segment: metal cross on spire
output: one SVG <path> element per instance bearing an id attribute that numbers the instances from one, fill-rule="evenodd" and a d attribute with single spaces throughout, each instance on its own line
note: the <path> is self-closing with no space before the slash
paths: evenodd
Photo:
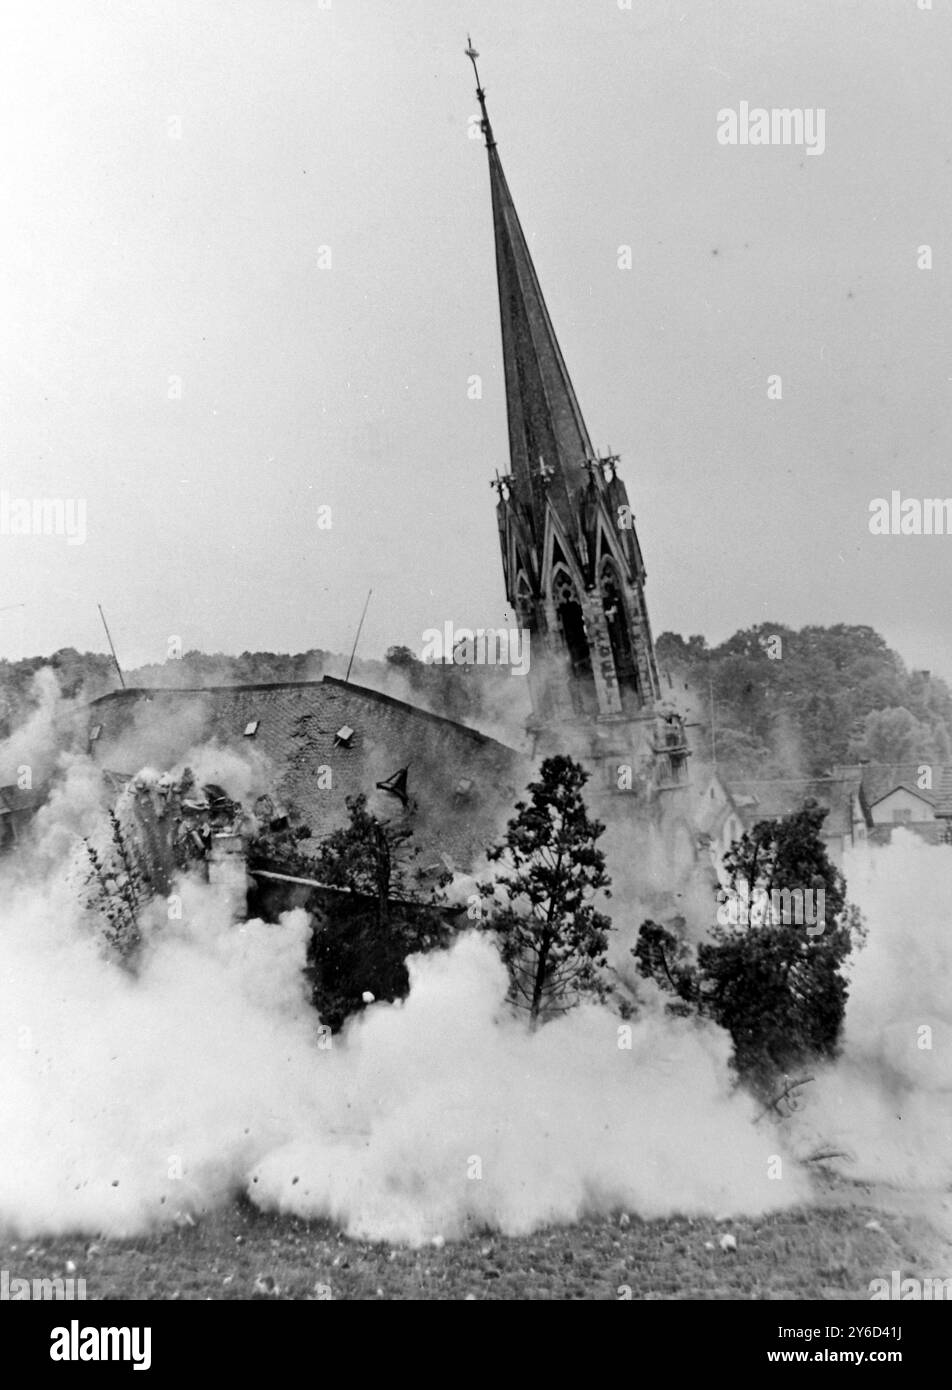
<path id="1" fill-rule="evenodd" d="M 472 63 L 476 80 L 476 92 L 480 105 L 482 117 L 481 125 L 485 140 L 487 149 L 496 148 L 485 100 L 485 91 L 481 85 L 477 64 L 479 54 L 473 45 L 470 35 L 467 34 L 468 48 L 464 51 Z"/>

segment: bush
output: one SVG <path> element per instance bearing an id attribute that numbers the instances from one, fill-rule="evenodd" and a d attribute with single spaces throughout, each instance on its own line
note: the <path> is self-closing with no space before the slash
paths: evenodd
<path id="1" fill-rule="evenodd" d="M 409 987 L 406 957 L 447 945 L 452 933 L 441 910 L 440 890 L 447 874 L 433 887 L 425 889 L 411 867 L 419 852 L 413 846 L 410 818 L 385 825 L 368 812 L 363 794 L 347 799 L 348 824 L 325 837 L 311 863 L 311 872 L 321 883 L 341 890 L 332 910 L 319 912 L 309 944 L 306 971 L 311 986 L 313 1002 L 324 1023 L 337 1031 L 350 1014 L 362 1008 L 364 990 L 385 1001 L 405 997 Z"/>
<path id="2" fill-rule="evenodd" d="M 709 939 L 698 946 L 695 958 L 677 934 L 653 921 L 644 922 L 633 952 L 640 973 L 676 999 L 675 1011 L 708 1017 L 730 1033 L 733 1043 L 733 1067 L 760 1094 L 773 1093 L 778 1075 L 811 1061 L 836 1056 L 849 991 L 843 969 L 853 948 L 861 944 L 865 933 L 859 909 L 847 902 L 843 876 L 830 861 L 820 834 L 826 812 L 814 802 L 807 802 L 802 810 L 779 821 L 762 821 L 733 845 L 724 860 L 730 887 L 720 892 L 721 908 Z M 812 890 L 818 910 L 815 925 L 785 921 L 775 906 L 784 890 Z M 742 900 L 744 884 L 761 889 L 760 907 L 736 921 L 723 910 L 731 895 Z"/>
<path id="3" fill-rule="evenodd" d="M 389 1002 L 406 997 L 409 987 L 407 956 L 446 947 L 453 932 L 436 909 L 421 907 L 392 907 L 387 928 L 381 931 L 375 902 L 342 899 L 334 907 L 316 914 L 307 952 L 306 975 L 311 989 L 311 1000 L 322 1022 L 337 1032 L 348 1017 L 364 1008 L 363 993 L 368 990 L 376 1000 Z"/>

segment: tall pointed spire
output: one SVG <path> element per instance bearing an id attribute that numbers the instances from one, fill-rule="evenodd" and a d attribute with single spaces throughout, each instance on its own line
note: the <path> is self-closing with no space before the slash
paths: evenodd
<path id="1" fill-rule="evenodd" d="M 588 485 L 587 462 L 593 458 L 592 446 L 557 339 L 525 237 L 502 166 L 476 64 L 477 54 L 470 39 L 467 53 L 473 65 L 489 163 L 503 347 L 512 476 L 517 483 L 535 493 L 548 488 L 553 504 L 569 525 L 578 494 Z"/>
<path id="2" fill-rule="evenodd" d="M 645 571 L 626 491 L 613 454 L 596 459 L 503 170 L 476 64 L 478 54 L 470 41 L 466 52 L 474 67 L 490 175 L 511 463 L 509 475 L 496 478 L 498 523 L 507 596 L 522 627 L 530 632 L 532 649 L 529 683 L 535 733 L 564 748 L 567 725 L 584 726 L 602 757 L 649 761 L 655 786 L 679 781 L 687 752 L 680 721 L 664 729 L 660 741 L 651 734 L 661 690 L 644 593 Z M 615 726 L 610 749 L 605 726 Z"/>

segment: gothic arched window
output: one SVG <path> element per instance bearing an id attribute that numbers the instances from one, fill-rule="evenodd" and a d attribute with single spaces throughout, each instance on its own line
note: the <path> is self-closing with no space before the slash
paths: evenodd
<path id="1" fill-rule="evenodd" d="M 627 710 L 641 708 L 642 698 L 636 655 L 632 641 L 630 621 L 614 561 L 606 556 L 599 567 L 599 587 L 609 635 L 619 692 L 623 708 Z"/>
<path id="2" fill-rule="evenodd" d="M 595 691 L 591 652 L 582 609 L 573 581 L 567 571 L 559 565 L 553 573 L 552 584 L 553 600 L 569 659 L 572 678 L 572 699 L 576 714 L 593 714 L 597 704 Z"/>
<path id="3" fill-rule="evenodd" d="M 529 579 L 524 569 L 520 569 L 517 577 L 515 589 L 515 602 L 519 623 L 533 632 L 537 630 L 537 608 Z"/>

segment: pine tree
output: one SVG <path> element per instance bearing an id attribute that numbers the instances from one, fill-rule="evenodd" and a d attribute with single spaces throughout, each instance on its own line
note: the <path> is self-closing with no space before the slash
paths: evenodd
<path id="1" fill-rule="evenodd" d="M 607 989 L 601 975 L 611 922 L 592 902 L 598 890 L 610 897 L 604 855 L 597 845 L 605 826 L 590 817 L 581 794 L 589 774 L 568 756 L 560 755 L 543 760 L 539 780 L 528 785 L 530 800 L 517 802 L 502 843 L 489 851 L 489 860 L 502 863 L 508 871 L 497 877 L 495 886 L 505 889 L 506 905 L 479 920 L 497 935 L 510 978 L 512 1002 L 527 1011 L 532 1028 L 545 1016 L 566 1011 L 585 993 L 602 998 Z M 488 899 L 494 891 L 489 884 L 482 890 Z"/>

